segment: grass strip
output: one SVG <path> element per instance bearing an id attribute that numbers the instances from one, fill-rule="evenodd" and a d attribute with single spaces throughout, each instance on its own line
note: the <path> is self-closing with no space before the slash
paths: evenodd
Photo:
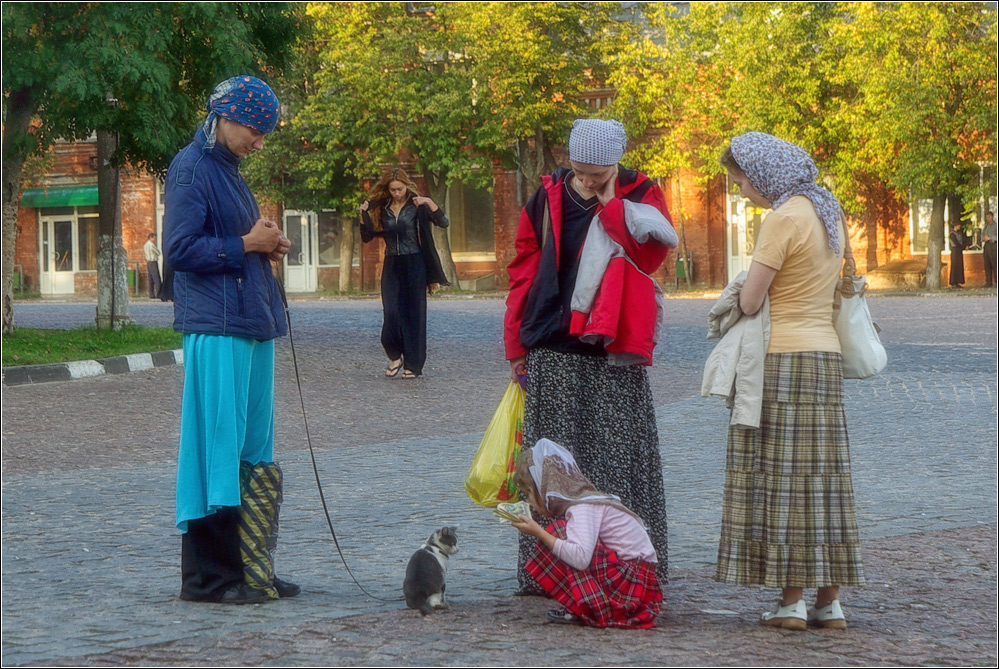
<path id="1" fill-rule="evenodd" d="M 128 325 L 119 331 L 99 330 L 92 326 L 66 330 L 19 328 L 12 334 L 2 336 L 2 367 L 45 364 L 104 358 L 137 353 L 146 353 L 182 348 L 182 335 L 169 328 Z"/>

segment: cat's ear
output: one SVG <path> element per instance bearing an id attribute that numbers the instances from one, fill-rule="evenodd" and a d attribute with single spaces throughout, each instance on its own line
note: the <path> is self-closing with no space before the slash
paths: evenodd
<path id="1" fill-rule="evenodd" d="M 456 524 L 455 525 L 447 526 L 444 529 L 448 530 L 451 534 L 456 536 L 456 531 L 460 525 Z"/>

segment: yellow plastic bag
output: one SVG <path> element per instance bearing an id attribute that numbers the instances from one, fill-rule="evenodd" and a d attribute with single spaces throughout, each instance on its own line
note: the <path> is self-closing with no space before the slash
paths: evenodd
<path id="1" fill-rule="evenodd" d="M 473 501 L 482 506 L 493 507 L 502 502 L 518 500 L 518 494 L 513 478 L 522 445 L 522 428 L 524 413 L 524 391 L 518 383 L 511 382 L 487 429 L 474 458 L 465 482 L 466 493 Z"/>

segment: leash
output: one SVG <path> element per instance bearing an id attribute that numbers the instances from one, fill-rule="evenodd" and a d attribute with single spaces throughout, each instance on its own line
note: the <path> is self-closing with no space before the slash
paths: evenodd
<path id="1" fill-rule="evenodd" d="M 364 594 L 373 599 L 384 602 L 400 602 L 403 598 L 388 599 L 374 595 L 367 590 L 356 578 L 350 568 L 338 541 L 325 497 L 319 473 L 310 433 L 296 354 L 288 300 L 286 295 L 283 278 L 283 272 L 279 272 L 277 279 L 280 295 L 283 304 L 288 325 L 289 340 L 305 431 L 312 465 L 321 503 L 330 533 L 340 558 L 350 578 Z"/>

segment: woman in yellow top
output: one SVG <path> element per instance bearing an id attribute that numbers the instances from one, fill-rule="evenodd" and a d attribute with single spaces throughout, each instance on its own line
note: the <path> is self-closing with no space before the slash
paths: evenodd
<path id="1" fill-rule="evenodd" d="M 817 168 L 805 150 L 770 135 L 754 132 L 735 137 L 720 159 L 743 196 L 758 206 L 773 209 L 764 221 L 739 303 L 744 314 L 755 314 L 769 295 L 771 331 L 765 366 L 760 430 L 729 427 L 723 514 L 716 580 L 744 585 L 755 584 L 782 588 L 782 599 L 775 611 L 762 614 L 762 624 L 800 630 L 808 624 L 841 629 L 847 626 L 838 599 L 839 587 L 864 585 L 850 471 L 849 446 L 844 410 L 840 344 L 832 322 L 835 287 L 841 270 L 844 232 L 842 211 L 836 197 L 816 184 Z M 806 610 L 802 588 L 817 588 L 815 606 Z"/>

